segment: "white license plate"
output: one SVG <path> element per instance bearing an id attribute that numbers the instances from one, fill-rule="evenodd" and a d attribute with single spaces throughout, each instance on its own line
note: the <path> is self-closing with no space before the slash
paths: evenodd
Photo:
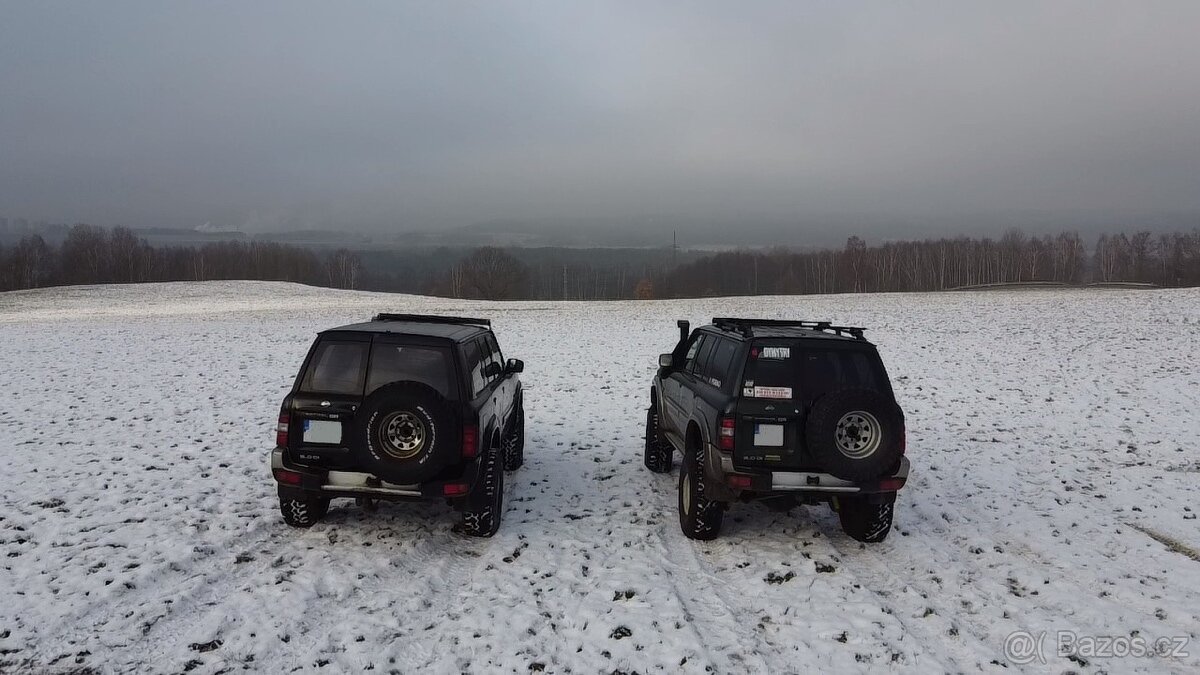
<path id="1" fill-rule="evenodd" d="M 302 439 L 304 443 L 335 444 L 341 443 L 342 437 L 342 423 L 339 421 L 303 420 L 303 428 Z"/>
<path id="2" fill-rule="evenodd" d="M 779 447 L 783 446 L 784 426 L 776 424 L 755 424 L 754 431 L 754 446 Z"/>

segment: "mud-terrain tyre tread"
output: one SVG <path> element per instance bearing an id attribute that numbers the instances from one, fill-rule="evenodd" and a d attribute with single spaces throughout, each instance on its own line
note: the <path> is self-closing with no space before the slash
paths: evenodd
<path id="1" fill-rule="evenodd" d="M 852 538 L 862 543 L 876 543 L 884 541 L 890 532 L 893 520 L 895 496 L 878 503 L 871 503 L 863 498 L 844 498 L 839 500 L 838 513 L 843 531 Z"/>
<path id="2" fill-rule="evenodd" d="M 510 428 L 502 441 L 502 448 L 505 471 L 515 471 L 523 465 L 523 454 L 525 442 L 525 423 L 523 406 L 518 406 L 514 418 L 509 424 Z"/>
<path id="3" fill-rule="evenodd" d="M 287 525 L 298 528 L 308 528 L 320 521 L 327 514 L 330 498 L 302 493 L 288 495 L 281 495 L 279 499 L 281 512 L 284 520 Z"/>
<path id="4" fill-rule="evenodd" d="M 480 479 L 483 483 L 476 488 L 483 492 L 473 498 L 469 498 L 463 510 L 457 531 L 468 536 L 487 538 L 492 536 L 498 531 L 503 511 L 504 473 L 503 459 L 499 448 L 493 448 L 488 452 Z"/>
<path id="5" fill-rule="evenodd" d="M 696 540 L 713 540 L 719 536 L 724 516 L 725 507 L 723 503 L 708 499 L 705 495 L 705 484 L 707 480 L 703 467 L 703 448 L 696 447 L 688 450 L 684 455 L 681 465 L 678 494 L 678 504 L 681 529 L 686 537 Z"/>
<path id="6" fill-rule="evenodd" d="M 669 473 L 673 467 L 673 452 L 670 443 L 662 437 L 659 425 L 659 414 L 656 406 L 652 405 L 647 411 L 645 434 L 644 457 L 644 464 L 652 473 Z"/>

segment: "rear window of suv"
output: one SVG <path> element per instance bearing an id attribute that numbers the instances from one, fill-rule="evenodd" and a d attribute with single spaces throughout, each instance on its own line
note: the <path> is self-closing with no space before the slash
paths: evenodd
<path id="1" fill-rule="evenodd" d="M 361 393 L 370 342 L 322 340 L 318 345 L 304 377 L 301 381 L 301 390 L 314 393 L 326 393 L 351 395 Z"/>
<path id="2" fill-rule="evenodd" d="M 393 340 L 377 339 L 372 350 L 372 342 L 324 339 L 318 344 L 305 374 L 301 379 L 300 390 L 306 392 L 345 395 L 362 395 L 369 394 L 382 386 L 399 381 L 414 381 L 430 386 L 447 398 L 454 398 L 456 389 L 450 349 L 428 345 L 403 344 Z M 369 373 L 367 373 L 369 352 Z"/>
<path id="3" fill-rule="evenodd" d="M 751 398 L 768 398 L 794 400 L 813 400 L 833 390 L 850 387 L 886 392 L 883 374 L 873 354 L 862 350 L 804 347 L 794 344 L 757 344 L 751 348 L 744 373 L 742 395 Z"/>
<path id="4" fill-rule="evenodd" d="M 449 349 L 431 346 L 393 343 L 385 341 L 377 341 L 374 347 L 366 392 L 368 395 L 380 387 L 397 381 L 415 381 L 429 386 L 438 391 L 443 397 L 452 398 L 452 376 L 454 372 L 451 361 Z"/>

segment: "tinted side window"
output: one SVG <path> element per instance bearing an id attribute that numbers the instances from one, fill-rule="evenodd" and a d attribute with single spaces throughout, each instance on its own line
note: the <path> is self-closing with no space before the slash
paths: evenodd
<path id="1" fill-rule="evenodd" d="M 683 359 L 683 370 L 691 370 L 691 364 L 696 358 L 696 352 L 700 351 L 700 344 L 704 339 L 704 335 L 697 335 L 688 346 L 688 353 Z"/>
<path id="2" fill-rule="evenodd" d="M 683 370 L 690 370 L 704 337 L 702 334 L 693 338 L 687 349 L 683 364 Z"/>
<path id="3" fill-rule="evenodd" d="M 483 364 L 478 341 L 473 340 L 468 342 L 463 343 L 463 349 L 466 362 L 472 385 L 472 397 L 479 395 L 484 389 L 487 384 L 482 375 Z"/>
<path id="4" fill-rule="evenodd" d="M 738 351 L 738 343 L 728 339 L 718 339 L 702 376 L 713 386 L 722 389 L 727 389 L 732 375 L 733 361 Z"/>
<path id="5" fill-rule="evenodd" d="M 353 395 L 362 393 L 366 361 L 369 343 L 365 342 L 344 342 L 325 340 L 318 345 L 301 384 L 301 391 L 316 393 L 327 393 Z"/>
<path id="6" fill-rule="evenodd" d="M 702 377 L 717 339 L 711 336 L 705 336 L 699 350 L 689 368 L 691 372 L 699 377 Z"/>
<path id="7" fill-rule="evenodd" d="M 493 356 L 494 361 L 502 366 L 506 364 L 497 341 L 493 333 L 487 333 L 485 336 L 485 341 L 489 348 Z"/>
<path id="8" fill-rule="evenodd" d="M 486 371 L 494 362 L 494 355 L 485 339 L 479 337 L 476 341 L 479 347 L 481 358 L 481 366 L 480 375 L 486 383 L 494 380 L 495 376 L 490 377 L 486 375 Z"/>

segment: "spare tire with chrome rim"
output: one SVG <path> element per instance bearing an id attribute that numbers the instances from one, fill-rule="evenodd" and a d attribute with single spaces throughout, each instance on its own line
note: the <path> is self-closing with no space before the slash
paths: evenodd
<path id="1" fill-rule="evenodd" d="M 817 400 L 813 405 L 805 427 L 805 438 L 808 449 L 824 470 L 841 479 L 855 481 L 871 480 L 887 475 L 895 469 L 903 451 L 904 422 L 901 410 L 890 398 L 872 390 L 862 389 L 844 389 L 831 392 Z"/>
<path id="2" fill-rule="evenodd" d="M 380 388 L 369 396 L 356 417 L 357 422 L 355 451 L 361 464 L 383 481 L 398 484 L 415 484 L 429 480 L 457 458 L 458 436 L 449 404 L 442 395 L 429 386 L 413 382 L 402 382 Z"/>

